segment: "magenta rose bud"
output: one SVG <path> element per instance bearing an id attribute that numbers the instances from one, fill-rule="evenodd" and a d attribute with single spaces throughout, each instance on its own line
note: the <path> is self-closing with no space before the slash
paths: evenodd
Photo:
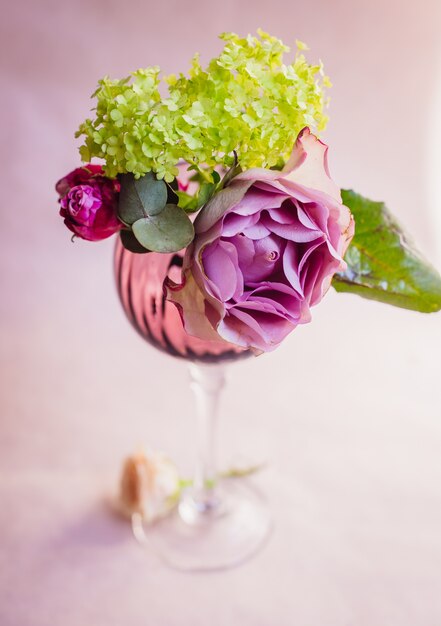
<path id="1" fill-rule="evenodd" d="M 168 296 L 180 309 L 186 331 L 190 334 L 205 339 L 220 339 L 257 351 L 272 351 L 296 326 L 311 321 L 310 308 L 320 301 L 330 286 L 333 275 L 346 267 L 343 257 L 354 233 L 354 223 L 349 209 L 342 204 L 340 190 L 330 178 L 327 163 L 327 147 L 305 128 L 298 136 L 290 160 L 282 171 L 257 168 L 246 171 L 234 178 L 230 185 L 215 195 L 195 220 L 195 239 L 186 251 L 183 268 L 183 283 L 178 285 L 168 282 L 166 286 Z"/>
<path id="2" fill-rule="evenodd" d="M 119 185 L 117 180 L 107 178 L 103 174 L 101 166 L 89 164 L 71 172 L 57 183 L 56 189 L 60 196 L 60 214 L 64 219 L 65 224 L 73 233 L 81 238 L 91 241 L 96 241 L 104 239 L 119 231 L 123 226 L 117 216 Z"/>

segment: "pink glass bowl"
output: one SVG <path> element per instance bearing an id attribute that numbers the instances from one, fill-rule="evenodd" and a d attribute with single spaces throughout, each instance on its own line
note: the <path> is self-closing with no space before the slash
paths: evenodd
<path id="1" fill-rule="evenodd" d="M 157 349 L 174 356 L 197 362 L 213 362 L 237 360 L 250 356 L 250 351 L 225 342 L 205 341 L 186 334 L 179 312 L 175 305 L 165 299 L 163 287 L 164 280 L 167 276 L 177 283 L 181 282 L 182 253 L 168 254 L 153 253 L 135 254 L 125 249 L 118 238 L 115 251 L 114 264 L 116 283 L 121 303 L 130 322 L 142 337 Z"/>

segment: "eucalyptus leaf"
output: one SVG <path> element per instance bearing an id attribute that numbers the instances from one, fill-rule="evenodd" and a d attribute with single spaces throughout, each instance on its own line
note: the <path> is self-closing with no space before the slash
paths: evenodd
<path id="1" fill-rule="evenodd" d="M 372 201 L 350 190 L 342 190 L 343 203 L 350 208 L 355 220 L 355 235 L 345 256 L 348 267 L 346 271 L 335 275 L 332 284 L 337 291 L 354 293 L 366 298 L 375 300 L 403 308 L 424 312 L 434 312 L 441 309 L 441 276 L 422 256 L 405 234 L 384 203 Z"/>
<path id="2" fill-rule="evenodd" d="M 145 247 L 140 244 L 132 232 L 128 230 L 120 230 L 120 238 L 124 248 L 133 253 L 141 254 L 149 252 Z"/>
<path id="3" fill-rule="evenodd" d="M 167 202 L 167 187 L 164 181 L 156 179 L 155 175 L 151 172 L 136 180 L 132 174 L 124 174 L 120 176 L 121 189 L 119 198 L 118 215 L 125 224 L 131 225 L 138 220 L 144 217 L 157 215 L 163 210 Z"/>
<path id="4" fill-rule="evenodd" d="M 167 253 L 176 252 L 187 246 L 193 240 L 194 234 L 193 224 L 183 209 L 173 204 L 167 204 L 160 214 L 139 219 L 132 225 L 133 233 L 140 244 L 146 248 L 156 252 Z"/>

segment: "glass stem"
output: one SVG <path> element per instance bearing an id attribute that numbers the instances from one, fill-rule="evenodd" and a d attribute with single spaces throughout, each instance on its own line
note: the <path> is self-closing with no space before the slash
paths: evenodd
<path id="1" fill-rule="evenodd" d="M 195 399 L 197 426 L 197 458 L 192 488 L 184 499 L 180 514 L 189 521 L 196 521 L 196 518 L 211 516 L 219 510 L 220 500 L 216 485 L 217 480 L 216 459 L 216 435 L 219 399 L 225 383 L 225 366 L 220 364 L 189 364 L 191 384 Z"/>

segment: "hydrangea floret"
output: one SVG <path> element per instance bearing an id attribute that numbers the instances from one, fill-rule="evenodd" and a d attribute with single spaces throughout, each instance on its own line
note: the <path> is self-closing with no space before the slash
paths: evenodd
<path id="1" fill-rule="evenodd" d="M 235 151 L 242 170 L 254 167 L 281 168 L 291 152 L 294 141 L 302 127 L 309 126 L 319 132 L 325 128 L 328 119 L 324 111 L 328 102 L 323 89 L 330 84 L 321 64 L 310 65 L 302 52 L 307 46 L 297 41 L 297 50 L 291 63 L 284 64 L 284 54 L 290 50 L 282 41 L 259 30 L 258 35 L 242 38 L 230 32 L 219 36 L 225 43 L 222 52 L 203 69 L 198 55 L 194 56 L 189 75 L 170 76 L 163 78 L 168 86 L 168 96 L 163 98 L 160 94 L 161 79 L 159 66 L 140 69 L 120 81 L 104 77 L 93 95 L 97 101 L 95 117 L 82 123 L 76 135 L 85 139 L 80 151 L 83 161 L 88 162 L 94 157 L 105 159 L 104 172 L 111 179 L 122 173 L 132 173 L 137 179 L 153 171 L 158 178 L 170 183 L 178 175 L 178 162 L 183 160 L 205 174 L 216 166 L 231 167 Z"/>

